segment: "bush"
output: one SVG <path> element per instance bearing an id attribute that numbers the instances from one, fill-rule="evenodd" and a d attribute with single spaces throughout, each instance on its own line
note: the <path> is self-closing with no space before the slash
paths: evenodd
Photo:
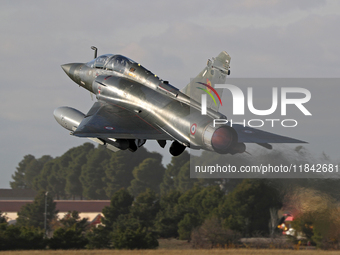
<path id="1" fill-rule="evenodd" d="M 31 250 L 44 249 L 46 246 L 46 242 L 44 239 L 44 232 L 39 229 L 32 227 L 21 227 L 13 225 L 9 226 L 6 222 L 0 225 L 0 250 Z"/>
<path id="2" fill-rule="evenodd" d="M 101 225 L 97 226 L 99 227 L 94 227 L 88 232 L 86 236 L 89 242 L 88 243 L 86 247 L 88 249 L 107 249 L 112 248 L 111 241 L 110 230 Z"/>
<path id="3" fill-rule="evenodd" d="M 274 188 L 265 180 L 259 180 L 251 179 L 253 180 L 244 179 L 232 192 L 228 193 L 224 202 L 219 205 L 219 214 L 221 218 L 224 218 L 224 227 L 242 233 L 243 236 L 251 236 L 255 233 L 260 233 L 263 235 L 268 235 L 269 231 L 268 224 L 271 218 L 270 211 L 271 208 L 278 209 L 282 207 L 281 197 L 278 191 Z"/>
<path id="4" fill-rule="evenodd" d="M 52 249 L 83 249 L 87 245 L 89 241 L 85 236 L 85 233 L 88 228 L 87 218 L 80 218 L 78 211 L 73 211 L 66 214 L 64 218 L 60 220 L 60 227 L 55 230 L 53 236 L 49 241 L 49 247 Z"/>
<path id="5" fill-rule="evenodd" d="M 147 232 L 145 228 L 139 227 L 139 228 L 135 230 L 131 229 L 124 229 L 126 230 L 119 229 L 113 233 L 112 238 L 113 236 L 113 244 L 116 249 L 152 249 L 158 247 L 158 242 L 155 236 L 151 232 Z"/>
<path id="6" fill-rule="evenodd" d="M 121 215 L 113 226 L 112 239 L 112 243 L 114 248 L 119 249 L 151 249 L 155 248 L 159 245 L 155 234 L 151 232 L 147 231 L 147 228 L 143 227 L 140 221 L 136 218 L 132 218 L 128 215 Z"/>
<path id="7" fill-rule="evenodd" d="M 178 227 L 179 239 L 184 240 L 190 240 L 190 236 L 193 229 L 200 225 L 201 222 L 200 221 L 199 217 L 195 214 L 191 213 L 187 213 L 182 220 L 178 223 Z"/>
<path id="8" fill-rule="evenodd" d="M 59 228 L 54 232 L 53 236 L 49 241 L 49 248 L 54 249 L 84 249 L 88 242 L 87 238 L 83 236 L 82 232 L 79 230 L 75 228 L 75 225 L 74 227 L 65 229 L 66 228 Z"/>
<path id="9" fill-rule="evenodd" d="M 239 240 L 240 236 L 238 233 L 233 231 L 229 229 L 224 229 L 220 219 L 213 217 L 215 218 L 207 219 L 205 220 L 201 227 L 194 229 L 191 234 L 191 241 L 194 248 L 206 248 L 204 249 L 210 248 L 225 247 L 226 245 L 235 244 Z"/>

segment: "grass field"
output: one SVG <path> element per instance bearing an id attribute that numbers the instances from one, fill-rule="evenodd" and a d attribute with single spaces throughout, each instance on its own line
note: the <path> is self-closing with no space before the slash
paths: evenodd
<path id="1" fill-rule="evenodd" d="M 298 254 L 305 255 L 309 254 L 314 255 L 324 255 L 339 254 L 339 251 L 320 251 L 316 250 L 312 251 L 305 250 L 301 251 L 293 250 L 273 250 L 265 249 L 267 250 L 259 249 L 226 249 L 194 250 L 174 250 L 158 249 L 156 250 L 82 250 L 72 251 L 68 250 L 52 251 L 6 251 L 0 252 L 1 255 L 5 254 L 14 255 L 43 255 L 47 254 L 56 255 L 65 255 L 69 254 L 74 255 L 119 255 L 117 254 L 126 255 L 135 255 L 139 254 L 146 255 L 175 255 L 179 254 L 184 255 L 220 255 L 224 254 L 231 255 L 281 255 Z"/>
<path id="2" fill-rule="evenodd" d="M 231 255 L 287 255 L 292 254 L 305 255 L 309 254 L 314 255 L 324 255 L 340 254 L 339 251 L 330 251 L 308 250 L 293 250 L 285 249 L 287 250 L 273 249 L 202 249 L 192 249 L 192 245 L 186 241 L 179 240 L 175 239 L 159 239 L 159 245 L 158 249 L 152 250 L 63 250 L 53 251 L 49 250 L 43 251 L 0 251 L 0 255 L 8 254 L 11 255 L 67 255 L 69 254 L 74 255 L 140 255 L 138 254 L 147 255 L 178 255 L 176 254 L 185 255 L 220 255 L 224 254 Z"/>

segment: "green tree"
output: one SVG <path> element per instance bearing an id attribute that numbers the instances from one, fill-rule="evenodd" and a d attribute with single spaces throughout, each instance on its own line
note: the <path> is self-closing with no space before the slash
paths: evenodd
<path id="1" fill-rule="evenodd" d="M 131 182 L 134 178 L 133 173 L 132 175 L 132 170 L 136 167 L 145 159 L 153 156 L 153 153 L 148 152 L 145 148 L 141 147 L 132 155 L 131 151 L 126 150 L 122 150 L 111 154 L 111 157 L 108 163 L 104 166 L 106 175 L 105 178 L 105 182 L 107 185 L 105 189 L 106 195 L 110 197 L 117 191 L 122 188 L 126 188 L 126 189 L 130 186 Z"/>
<path id="2" fill-rule="evenodd" d="M 67 215 L 62 219 L 61 218 L 60 222 L 63 228 L 70 228 L 74 226 L 75 226 L 75 228 L 80 230 L 81 232 L 85 232 L 89 225 L 88 220 L 88 218 L 83 218 L 81 219 L 78 212 L 76 211 L 69 211 Z"/>
<path id="3" fill-rule="evenodd" d="M 113 247 L 117 249 L 152 249 L 158 247 L 158 242 L 155 234 L 151 232 L 147 231 L 147 229 L 143 227 L 140 221 L 135 218 L 125 214 L 126 215 L 120 215 L 118 220 L 113 224 L 112 241 Z"/>
<path id="4" fill-rule="evenodd" d="M 178 191 L 172 191 L 167 194 L 162 196 L 160 202 L 161 208 L 155 220 L 155 229 L 157 230 L 161 237 L 179 237 L 182 239 L 189 239 L 191 231 L 198 226 L 207 218 L 218 214 L 216 209 L 224 199 L 224 194 L 217 185 L 212 186 L 202 187 L 197 184 L 193 187 L 182 194 Z"/>
<path id="5" fill-rule="evenodd" d="M 111 199 L 110 206 L 105 207 L 102 211 L 104 218 L 102 218 L 102 222 L 105 226 L 107 229 L 112 230 L 113 223 L 116 222 L 117 218 L 122 214 L 127 214 L 130 212 L 130 208 L 134 199 L 127 190 L 123 188 L 118 191 L 114 193 Z"/>
<path id="6" fill-rule="evenodd" d="M 11 188 L 14 189 L 32 189 L 33 187 L 33 182 L 35 177 L 40 174 L 41 171 L 45 163 L 53 159 L 52 158 L 52 157 L 46 155 L 41 157 L 40 159 L 36 159 L 34 156 L 30 155 L 26 155 L 22 161 L 21 161 L 16 169 L 17 169 L 12 177 L 14 181 L 10 183 Z"/>
<path id="7" fill-rule="evenodd" d="M 141 226 L 146 227 L 146 231 L 147 230 L 151 227 L 153 227 L 155 218 L 160 209 L 159 199 L 155 192 L 148 188 L 145 192 L 141 193 L 138 195 L 133 203 L 133 205 L 130 209 L 130 212 L 133 218 L 135 218 L 139 219 Z"/>
<path id="8" fill-rule="evenodd" d="M 65 189 L 66 193 L 70 195 L 75 199 L 75 197 L 80 197 L 82 200 L 83 191 L 83 187 L 80 178 L 82 170 L 82 167 L 87 163 L 87 159 L 89 155 L 89 153 L 92 153 L 94 149 L 94 145 L 90 143 L 85 143 L 81 146 L 79 146 L 70 151 L 69 152 L 71 156 L 72 160 L 69 165 L 68 167 L 66 179 L 66 184 Z"/>
<path id="9" fill-rule="evenodd" d="M 65 188 L 66 182 L 66 177 L 69 163 L 72 159 L 71 160 L 70 156 L 65 153 L 60 157 L 58 157 L 44 164 L 40 173 L 35 176 L 33 183 L 33 188 L 38 191 L 40 190 L 44 190 L 48 191 L 54 195 L 58 199 L 62 198 L 66 198 Z"/>
<path id="10" fill-rule="evenodd" d="M 180 170 L 186 163 L 190 161 L 190 156 L 188 152 L 184 151 L 182 154 L 176 157 L 172 157 L 171 162 L 171 163 L 167 165 L 163 178 L 163 180 L 160 186 L 161 192 L 162 195 L 172 190 L 176 190 L 176 186 L 174 182 L 174 178 L 176 178 Z"/>
<path id="11" fill-rule="evenodd" d="M 9 225 L 6 223 L 2 223 L 4 224 L 0 224 L 0 250 L 34 250 L 43 249 L 46 247 L 46 243 L 44 239 L 44 234 L 42 230 L 32 227 L 21 227 L 14 225 Z"/>
<path id="12" fill-rule="evenodd" d="M 256 232 L 264 234 L 268 234 L 269 232 L 270 208 L 274 208 L 278 209 L 282 207 L 281 197 L 278 191 L 267 183 L 265 180 L 253 180 L 246 179 L 240 184 L 230 193 L 229 192 L 224 202 L 220 204 L 219 213 L 221 217 L 225 219 L 224 227 L 232 229 L 239 232 L 246 236 L 252 235 Z"/>
<path id="13" fill-rule="evenodd" d="M 44 228 L 45 210 L 45 192 L 41 190 L 35 198 L 32 204 L 27 204 L 21 208 L 22 209 L 18 212 L 17 225 L 20 226 L 30 226 L 42 229 Z M 47 223 L 47 229 L 50 229 L 49 224 L 56 216 L 58 212 L 56 209 L 56 204 L 53 200 L 53 197 L 48 192 L 47 199 L 47 217 L 46 215 Z"/>
<path id="14" fill-rule="evenodd" d="M 133 196 L 125 189 L 123 188 L 113 194 L 110 205 L 102 210 L 104 217 L 102 220 L 103 225 L 91 230 L 88 234 L 89 244 L 86 246 L 91 249 L 100 248 L 133 249 L 141 249 L 154 248 L 158 246 L 158 244 L 155 233 L 150 232 L 148 228 L 152 227 L 154 219 L 159 209 L 156 193 L 148 189 L 137 197 L 135 202 Z"/>
<path id="15" fill-rule="evenodd" d="M 224 198 L 224 194 L 217 185 L 205 187 L 206 188 L 201 187 L 196 184 L 193 188 L 187 191 L 179 198 L 178 209 L 184 217 L 182 219 L 178 224 L 178 231 L 180 239 L 190 239 L 191 233 L 192 230 L 202 224 L 206 218 L 217 214 L 216 209 Z"/>
<path id="16" fill-rule="evenodd" d="M 54 159 L 54 163 L 52 167 L 52 170 L 50 174 L 47 178 L 48 182 L 48 190 L 52 192 L 55 196 L 58 201 L 61 198 L 66 198 L 65 188 L 66 184 L 66 177 L 68 165 L 71 160 L 69 156 L 64 154 L 61 157 Z"/>
<path id="17" fill-rule="evenodd" d="M 68 174 L 66 178 L 66 183 L 65 190 L 67 194 L 72 196 L 73 200 L 75 200 L 75 197 L 79 197 L 82 201 L 83 195 L 83 187 L 81 181 L 80 183 L 80 178 L 82 167 L 87 161 L 87 156 L 85 153 L 80 155 L 73 161 L 72 161 L 70 165 Z"/>
<path id="18" fill-rule="evenodd" d="M 34 179 L 33 184 L 33 188 L 38 191 L 39 190 L 46 190 L 53 193 L 57 199 L 63 198 L 67 198 L 71 196 L 75 198 L 76 196 L 82 198 L 83 188 L 80 179 L 82 168 L 87 162 L 87 157 L 90 152 L 94 150 L 94 146 L 90 143 L 84 143 L 83 145 L 76 147 L 70 149 L 61 156 L 49 161 L 45 163 L 40 172 Z"/>
<path id="19" fill-rule="evenodd" d="M 108 151 L 105 147 L 101 146 L 91 152 L 88 158 L 87 164 L 82 166 L 82 172 L 80 178 L 83 188 L 83 196 L 89 199 L 96 199 L 94 200 L 102 199 L 106 199 L 108 198 L 105 191 L 106 183 L 104 182 L 105 176 L 105 172 L 104 167 L 107 163 L 111 156 L 112 152 Z"/>
<path id="20" fill-rule="evenodd" d="M 164 168 L 161 162 L 162 158 L 161 158 L 160 154 L 155 154 L 155 158 L 147 158 L 139 165 L 133 170 L 133 175 L 135 179 L 131 181 L 131 186 L 127 189 L 135 196 L 143 192 L 148 188 L 152 189 L 157 193 L 159 193 L 159 186 L 162 180 L 164 172 Z"/>
<path id="21" fill-rule="evenodd" d="M 156 216 L 155 223 L 154 227 L 160 236 L 164 238 L 174 237 L 174 238 L 178 237 L 178 223 L 182 220 L 183 216 L 182 210 L 179 210 L 178 201 L 179 197 L 182 195 L 179 191 L 171 190 L 166 194 L 161 197 L 160 202 L 160 210 Z"/>
<path id="22" fill-rule="evenodd" d="M 77 229 L 75 225 L 74 226 L 67 228 L 59 228 L 55 230 L 53 236 L 49 241 L 49 247 L 52 249 L 84 249 L 87 244 L 88 244 L 88 240 L 81 231 L 80 229 Z"/>
<path id="23" fill-rule="evenodd" d="M 100 225 L 97 227 L 93 227 L 88 231 L 86 236 L 89 242 L 88 243 L 86 247 L 86 248 L 91 249 L 108 249 L 112 248 L 112 244 L 111 235 L 112 230 L 111 230 L 104 226 Z"/>
<path id="24" fill-rule="evenodd" d="M 42 190 L 46 190 L 50 192 L 52 191 L 52 190 L 49 185 L 48 178 L 51 174 L 53 170 L 53 165 L 54 167 L 55 161 L 53 160 L 51 160 L 44 165 L 39 175 L 34 179 L 33 186 L 34 190 L 38 190 L 36 191 Z"/>
<path id="25" fill-rule="evenodd" d="M 175 185 L 176 189 L 182 192 L 184 192 L 192 188 L 193 188 L 194 184 L 197 183 L 198 180 L 195 178 L 190 178 L 190 162 L 188 161 L 181 167 L 177 175 L 173 178 L 174 182 L 174 187 Z"/>
<path id="26" fill-rule="evenodd" d="M 83 249 L 87 245 L 89 241 L 86 237 L 86 230 L 88 226 L 87 218 L 80 219 L 78 211 L 72 211 L 67 214 L 64 218 L 60 220 L 61 226 L 55 230 L 53 236 L 49 241 L 49 247 L 52 249 Z"/>
<path id="27" fill-rule="evenodd" d="M 189 213 L 185 214 L 183 219 L 178 223 L 178 227 L 179 239 L 184 240 L 190 240 L 192 230 L 199 226 L 202 223 L 200 219 L 196 214 L 192 213 Z"/>
<path id="28" fill-rule="evenodd" d="M 225 196 L 223 192 L 218 185 L 213 185 L 215 186 L 210 186 L 203 188 L 196 188 L 197 192 L 195 193 L 194 194 L 190 200 L 189 204 L 197 213 L 202 221 L 208 217 L 217 214 L 217 209 L 220 203 L 224 200 Z M 187 200 L 190 196 L 190 192 L 188 197 L 185 197 L 185 193 L 183 196 L 183 200 L 181 199 L 179 200 L 181 204 L 187 203 Z M 195 187 L 193 190 L 195 191 Z"/>
<path id="29" fill-rule="evenodd" d="M 18 167 L 16 168 L 17 170 L 12 176 L 13 182 L 10 182 L 10 185 L 12 189 L 28 189 L 30 185 L 26 179 L 26 173 L 30 171 L 33 167 L 31 166 L 36 164 L 36 160 L 34 156 L 29 154 L 29 155 L 24 156 L 24 158 L 21 162 L 20 160 Z"/>

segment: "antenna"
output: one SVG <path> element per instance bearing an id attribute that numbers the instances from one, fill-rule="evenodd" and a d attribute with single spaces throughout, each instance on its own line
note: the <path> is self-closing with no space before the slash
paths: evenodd
<path id="1" fill-rule="evenodd" d="M 94 54 L 94 58 L 97 58 L 97 47 L 93 46 L 91 46 L 91 49 L 95 51 Z"/>

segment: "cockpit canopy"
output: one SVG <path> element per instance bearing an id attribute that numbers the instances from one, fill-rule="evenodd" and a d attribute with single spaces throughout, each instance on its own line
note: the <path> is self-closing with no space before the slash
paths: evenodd
<path id="1" fill-rule="evenodd" d="M 98 57 L 87 63 L 86 65 L 92 68 L 96 68 L 101 69 L 110 70 L 122 73 L 124 73 L 124 72 L 127 67 L 128 69 L 131 64 L 135 63 L 134 61 L 121 55 L 106 54 Z"/>

